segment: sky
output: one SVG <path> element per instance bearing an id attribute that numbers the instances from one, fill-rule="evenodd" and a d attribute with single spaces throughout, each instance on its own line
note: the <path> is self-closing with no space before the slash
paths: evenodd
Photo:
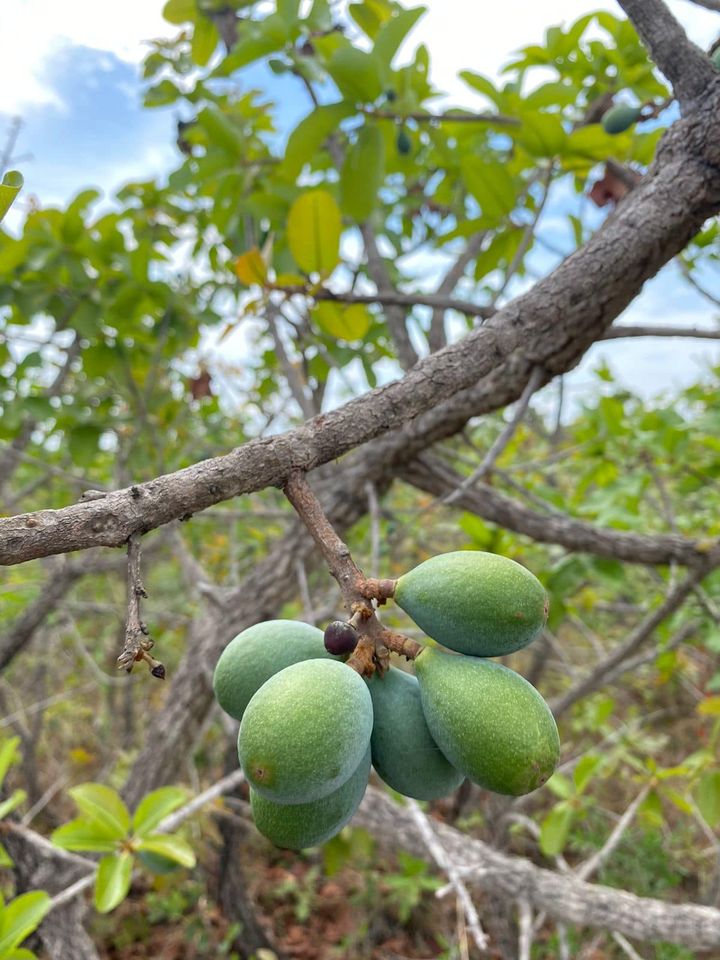
<path id="1" fill-rule="evenodd" d="M 124 0 L 118 8 L 89 0 L 0 0 L 0 151 L 15 115 L 23 119 L 15 154 L 26 179 L 25 197 L 34 196 L 44 205 L 64 203 L 82 188 L 93 185 L 110 194 L 126 181 L 160 176 L 177 162 L 173 141 L 177 109 L 144 110 L 139 69 L 150 38 L 173 35 L 176 29 L 161 18 L 163 0 Z M 620 10 L 614 0 L 505 0 L 490 7 L 461 0 L 425 0 L 428 11 L 412 34 L 410 43 L 425 42 L 431 52 L 433 81 L 456 102 L 471 106 L 479 103 L 455 75 L 458 69 L 469 68 L 494 76 L 516 48 L 541 40 L 547 25 L 570 22 L 595 9 Z M 597 387 L 597 379 L 588 372 L 603 358 L 620 379 L 650 395 L 691 383 L 709 362 L 720 363 L 720 348 L 703 341 L 635 340 L 596 345 L 569 381 L 569 393 L 579 398 Z M 672 267 L 650 283 L 622 320 L 712 325 L 719 312 L 681 283 Z M 280 123 L 289 128 L 308 109 L 303 97 L 278 87 L 280 81 L 262 66 L 247 71 L 244 82 L 281 97 Z M 720 16 L 684 0 L 671 0 L 670 5 L 695 42 L 707 48 L 720 31 Z M 720 281 L 710 276 L 715 294 L 720 296 Z"/>

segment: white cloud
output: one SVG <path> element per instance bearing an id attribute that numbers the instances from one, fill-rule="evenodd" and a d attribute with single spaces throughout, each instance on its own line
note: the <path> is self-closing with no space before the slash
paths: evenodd
<path id="1" fill-rule="evenodd" d="M 62 4 L 54 0 L 2 0 L 2 28 L 0 32 L 0 112 L 14 114 L 34 105 L 53 105 L 61 109 L 63 105 L 59 96 L 47 79 L 47 66 L 63 47 L 79 45 L 110 53 L 127 62 L 140 63 L 147 50 L 146 41 L 157 36 L 172 34 L 176 29 L 161 18 L 162 0 L 125 0 L 116 8 L 91 0 L 70 0 Z"/>

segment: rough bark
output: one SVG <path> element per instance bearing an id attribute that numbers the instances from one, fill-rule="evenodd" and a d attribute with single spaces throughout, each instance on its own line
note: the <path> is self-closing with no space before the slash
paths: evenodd
<path id="1" fill-rule="evenodd" d="M 86 861 L 57 848 L 32 831 L 17 827 L 2 830 L 2 842 L 13 861 L 18 893 L 40 888 L 51 894 L 59 893 L 88 872 Z M 81 896 L 52 911 L 25 945 L 35 950 L 42 950 L 50 960 L 101 960 L 91 939 L 84 929 L 83 922 L 87 909 L 86 901 Z"/>
<path id="2" fill-rule="evenodd" d="M 512 901 L 522 898 L 560 922 L 615 931 L 643 941 L 666 941 L 681 944 L 692 949 L 711 949 L 720 947 L 720 911 L 709 907 L 674 904 L 583 881 L 573 876 L 541 868 L 526 859 L 501 853 L 483 842 L 442 823 L 432 822 L 449 858 L 465 872 L 466 882 Z M 429 858 L 426 846 L 413 821 L 383 792 L 370 788 L 353 822 L 370 830 L 391 847 L 403 849 L 423 859 Z"/>

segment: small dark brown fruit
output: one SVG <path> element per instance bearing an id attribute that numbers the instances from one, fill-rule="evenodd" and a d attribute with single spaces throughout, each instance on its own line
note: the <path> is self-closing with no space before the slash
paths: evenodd
<path id="1" fill-rule="evenodd" d="M 334 655 L 340 655 L 349 654 L 354 651 L 358 641 L 358 635 L 354 628 L 348 623 L 341 621 L 334 621 L 329 624 L 324 633 L 324 644 L 327 651 Z"/>

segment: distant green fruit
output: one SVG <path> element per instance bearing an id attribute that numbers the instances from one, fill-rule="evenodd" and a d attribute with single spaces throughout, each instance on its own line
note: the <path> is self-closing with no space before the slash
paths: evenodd
<path id="1" fill-rule="evenodd" d="M 609 109 L 603 116 L 601 122 L 604 129 L 608 134 L 618 134 L 624 132 L 637 122 L 641 114 L 641 108 L 624 104 L 620 104 Z"/>
<path id="2" fill-rule="evenodd" d="M 414 661 L 420 687 L 423 711 L 433 738 L 449 761 L 475 783 L 501 794 L 522 795 L 537 789 L 552 775 L 559 758 L 559 739 L 556 724 L 548 706 L 534 687 L 518 674 L 494 662 L 444 653 L 432 648 L 425 648 Z"/>
<path id="3" fill-rule="evenodd" d="M 250 800 L 254 821 L 259 831 L 277 846 L 286 849 L 298 850 L 322 844 L 336 835 L 355 813 L 364 795 L 370 770 L 370 752 L 369 748 L 359 766 L 345 783 L 335 791 L 320 800 L 299 804 L 278 804 L 258 794 L 254 789 L 250 788 Z"/>
<path id="4" fill-rule="evenodd" d="M 383 677 L 376 675 L 367 682 L 373 700 L 374 722 L 371 742 L 373 766 L 384 782 L 403 795 L 423 800 L 431 800 L 448 794 L 455 790 L 464 779 L 464 775 L 450 765 L 432 738 L 423 713 L 418 682 L 414 676 L 392 667 Z"/>
<path id="5" fill-rule="evenodd" d="M 339 788 L 359 766 L 370 742 L 373 720 L 372 700 L 366 685 L 356 672 L 339 661 L 327 660 L 308 660 L 288 667 L 271 677 L 252 698 L 242 718 L 238 739 L 239 760 L 248 780 L 261 796 L 281 804 L 301 804 L 321 799 Z"/>
<path id="6" fill-rule="evenodd" d="M 547 616 L 547 598 L 543 587 L 534 575 L 521 565 L 505 557 L 479 551 L 460 551 L 437 555 L 421 564 L 397 580 L 394 599 L 425 633 L 443 645 L 458 652 L 477 657 L 501 656 L 522 648 L 534 640 L 542 630 Z"/>
<path id="7" fill-rule="evenodd" d="M 410 153 L 412 146 L 412 141 L 405 129 L 401 128 L 397 134 L 396 143 L 397 153 L 404 156 Z"/>
<path id="8" fill-rule="evenodd" d="M 224 649 L 215 668 L 213 683 L 216 699 L 224 711 L 236 719 L 240 720 L 251 698 L 269 678 L 291 664 L 311 659 L 328 659 L 330 655 L 324 645 L 322 631 L 306 623 L 287 620 L 274 620 L 255 624 L 237 635 Z"/>

